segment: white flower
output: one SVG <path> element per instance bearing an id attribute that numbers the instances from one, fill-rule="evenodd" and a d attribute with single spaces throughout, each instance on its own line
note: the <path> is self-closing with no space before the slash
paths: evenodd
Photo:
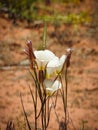
<path id="1" fill-rule="evenodd" d="M 59 58 L 52 52 L 48 50 L 42 50 L 38 51 L 34 51 L 34 54 L 36 58 L 36 60 L 38 67 L 39 70 L 43 70 L 46 69 L 46 78 L 50 78 L 52 76 L 56 76 L 60 73 L 62 69 L 67 56 L 66 55 L 62 55 L 61 58 Z"/>
<path id="2" fill-rule="evenodd" d="M 61 71 L 62 69 L 67 56 L 66 55 L 62 55 L 61 58 L 55 57 L 54 56 L 54 60 L 53 58 L 50 62 L 48 62 L 46 70 L 47 70 L 47 78 L 51 77 L 53 75 L 58 75 Z"/>
<path id="3" fill-rule="evenodd" d="M 48 79 L 47 78 L 44 82 L 44 83 L 46 90 L 47 95 L 50 96 L 56 91 L 61 88 L 61 82 L 57 80 L 55 81 Z"/>
<path id="4" fill-rule="evenodd" d="M 37 51 L 34 51 L 34 54 L 36 58 L 36 60 L 38 67 L 39 70 L 43 70 L 46 66 L 48 62 L 52 60 L 54 57 L 55 59 L 55 54 L 52 52 L 48 50 L 41 50 Z"/>

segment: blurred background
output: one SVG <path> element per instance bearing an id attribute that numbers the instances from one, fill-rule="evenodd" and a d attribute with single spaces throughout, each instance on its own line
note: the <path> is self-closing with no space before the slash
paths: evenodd
<path id="1" fill-rule="evenodd" d="M 98 130 L 98 1 L 96 0 L 4 0 L 0 0 L 0 129 L 2 130 L 6 129 L 6 125 L 9 120 L 13 121 L 17 130 L 23 129 L 24 123 L 24 117 L 19 95 L 22 91 L 25 108 L 30 121 L 33 122 L 33 108 L 31 96 L 29 91 L 28 84 L 34 85 L 31 77 L 28 70 L 29 68 L 27 58 L 23 51 L 25 49 L 27 40 L 32 40 L 34 50 L 37 49 L 42 49 L 43 37 L 43 33 L 44 23 L 47 23 L 47 48 L 51 50 L 60 57 L 61 55 L 66 53 L 66 49 L 70 47 L 74 49 L 71 60 L 71 65 L 69 69 L 68 80 L 69 78 L 68 97 L 68 106 L 69 114 L 71 118 L 76 129 L 83 130 L 82 127 L 84 126 L 86 130 Z M 54 116 L 49 126 L 49 130 L 58 130 L 57 120 Z M 58 114 L 62 113 L 62 109 L 60 105 L 60 100 L 58 100 Z"/>

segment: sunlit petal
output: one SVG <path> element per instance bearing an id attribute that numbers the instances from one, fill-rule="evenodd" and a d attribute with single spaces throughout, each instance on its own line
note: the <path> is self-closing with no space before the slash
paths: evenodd
<path id="1" fill-rule="evenodd" d="M 51 95 L 56 91 L 61 88 L 61 82 L 57 80 L 55 81 L 47 79 L 44 81 L 45 88 L 46 86 L 46 91 L 48 95 Z"/>
<path id="2" fill-rule="evenodd" d="M 64 64 L 67 57 L 66 55 L 62 55 L 59 61 L 60 62 L 60 66 L 58 68 L 58 72 L 60 72 L 61 71 Z"/>
<path id="3" fill-rule="evenodd" d="M 34 56 L 35 54 L 37 65 L 38 63 L 38 68 L 40 69 L 44 69 L 44 68 L 48 62 L 52 60 L 55 56 L 56 55 L 52 52 L 48 50 L 42 50 L 38 51 L 34 51 Z"/>
<path id="4" fill-rule="evenodd" d="M 60 72 L 61 72 L 63 65 L 66 59 L 66 55 L 62 55 L 60 59 L 57 57 L 56 57 L 47 64 L 47 69 L 46 67 L 47 72 L 47 76 L 46 77 L 48 78 L 52 76 L 53 75 L 58 75 L 59 73 Z"/>
<path id="5" fill-rule="evenodd" d="M 47 65 L 47 69 L 46 67 L 47 71 L 47 77 L 50 76 L 51 76 L 56 73 L 57 68 L 59 65 L 59 59 L 60 58 L 56 57 L 54 59 L 50 61 Z"/>

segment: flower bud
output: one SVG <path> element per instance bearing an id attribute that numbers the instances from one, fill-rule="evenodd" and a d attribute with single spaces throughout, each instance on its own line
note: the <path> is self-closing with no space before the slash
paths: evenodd
<path id="1" fill-rule="evenodd" d="M 67 69 L 70 65 L 70 60 L 73 49 L 69 48 L 67 50 L 67 54 L 66 65 Z"/>
<path id="2" fill-rule="evenodd" d="M 28 56 L 30 63 L 31 70 L 32 69 L 34 69 L 35 61 L 35 57 L 32 47 L 32 43 L 29 39 L 27 42 L 27 47 L 28 47 L 25 51 L 25 52 Z"/>
<path id="3" fill-rule="evenodd" d="M 35 56 L 33 52 L 32 46 L 32 42 L 29 40 L 28 39 L 27 43 L 29 56 L 29 59 L 32 60 L 32 58 L 35 59 Z"/>

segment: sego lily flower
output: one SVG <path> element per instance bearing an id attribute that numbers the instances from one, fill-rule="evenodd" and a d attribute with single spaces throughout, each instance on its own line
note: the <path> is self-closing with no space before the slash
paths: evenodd
<path id="1" fill-rule="evenodd" d="M 47 80 L 44 80 L 44 86 L 45 84 L 46 92 L 47 96 L 50 96 L 59 89 L 61 88 L 61 82 L 57 80 L 55 81 L 49 79 L 45 79 Z"/>
<path id="2" fill-rule="evenodd" d="M 38 51 L 34 51 L 34 54 L 36 58 L 36 60 L 38 67 L 39 70 L 44 70 L 48 62 L 52 60 L 56 57 L 54 53 L 48 50 L 40 50 Z"/>
<path id="3" fill-rule="evenodd" d="M 53 75 L 58 75 L 62 70 L 64 64 L 67 57 L 66 55 L 62 55 L 61 58 L 56 57 L 50 61 L 47 65 L 47 69 L 46 67 L 47 72 L 47 76 L 46 77 L 48 78 L 52 76 Z"/>

